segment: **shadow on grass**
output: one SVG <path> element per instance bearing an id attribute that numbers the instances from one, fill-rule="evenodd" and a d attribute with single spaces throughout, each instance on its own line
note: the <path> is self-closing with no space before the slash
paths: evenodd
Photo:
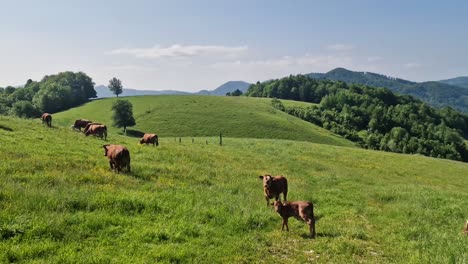
<path id="1" fill-rule="evenodd" d="M 136 130 L 127 129 L 127 130 L 126 136 L 138 138 L 144 137 L 142 136 L 146 133 Z M 122 135 L 126 135 L 125 134 L 124 132 L 118 132 L 118 134 Z"/>
<path id="2" fill-rule="evenodd" d="M 11 128 L 0 124 L 0 129 L 7 131 L 11 131 L 10 132 L 14 130 Z"/>

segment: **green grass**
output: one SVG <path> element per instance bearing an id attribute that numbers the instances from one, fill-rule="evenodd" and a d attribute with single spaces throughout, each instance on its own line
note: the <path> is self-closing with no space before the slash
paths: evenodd
<path id="1" fill-rule="evenodd" d="M 317 104 L 306 102 L 301 101 L 287 100 L 281 99 L 281 101 L 285 107 L 294 107 L 307 108 L 314 105 L 319 105 Z"/>
<path id="2" fill-rule="evenodd" d="M 163 137 L 186 137 L 219 136 L 219 132 L 228 137 L 253 138 L 287 139 L 344 146 L 353 146 L 353 143 L 324 129 L 275 109 L 271 105 L 271 99 L 240 97 L 222 97 L 189 95 L 179 96 L 171 95 L 167 96 L 148 96 L 124 97 L 133 104 L 136 126 L 128 129 L 142 132 L 155 133 Z M 112 124 L 111 104 L 117 99 L 113 98 L 94 101 L 77 108 L 53 115 L 54 123 L 63 126 L 70 126 L 77 118 L 84 118 L 110 125 Z"/>
<path id="3" fill-rule="evenodd" d="M 108 143 L 126 144 L 131 153 L 133 172 L 129 174 L 112 174 L 102 148 L 103 140 L 83 135 L 56 124 L 50 129 L 41 125 L 39 120 L 24 120 L 0 116 L 0 262 L 33 263 L 305 263 L 468 263 L 468 237 L 461 235 L 463 223 L 468 217 L 468 188 L 466 184 L 468 164 L 419 156 L 402 155 L 352 148 L 286 140 L 225 138 L 223 147 L 215 144 L 216 138 L 185 138 L 179 144 L 171 137 L 161 137 L 159 147 L 139 146 L 136 139 L 111 133 Z M 266 208 L 259 175 L 264 173 L 283 174 L 289 178 L 289 200 L 313 200 L 317 218 L 317 239 L 307 239 L 306 225 L 291 218 L 289 233 L 280 231 L 281 221 L 271 208 Z"/>

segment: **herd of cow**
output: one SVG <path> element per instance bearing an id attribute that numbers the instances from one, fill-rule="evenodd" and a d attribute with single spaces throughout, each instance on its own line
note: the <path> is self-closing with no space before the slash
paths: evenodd
<path id="1" fill-rule="evenodd" d="M 285 226 L 289 232 L 288 219 L 292 217 L 304 222 L 309 226 L 310 236 L 312 238 L 316 237 L 314 209 L 313 203 L 309 201 L 287 201 L 288 185 L 287 179 L 283 176 L 272 176 L 267 174 L 258 177 L 263 181 L 264 195 L 268 206 L 273 205 L 275 210 L 283 220 L 281 230 L 283 231 Z M 104 149 L 104 156 L 108 157 L 111 170 L 118 173 L 123 171 L 130 172 L 130 153 L 126 146 L 110 144 L 106 144 L 102 146 Z M 77 119 L 71 127 L 82 132 L 87 136 L 94 135 L 106 140 L 107 138 L 107 127 L 102 124 L 93 122 L 89 120 Z M 159 146 L 158 136 L 155 134 L 145 134 L 140 140 L 140 144 L 153 144 L 153 146 Z M 41 117 L 42 123 L 46 123 L 48 127 L 52 127 L 52 116 L 45 112 Z M 468 219 L 462 232 L 468 236 Z M 274 203 L 270 205 L 270 199 L 275 199 Z M 283 203 L 280 199 L 280 194 L 283 194 Z"/>

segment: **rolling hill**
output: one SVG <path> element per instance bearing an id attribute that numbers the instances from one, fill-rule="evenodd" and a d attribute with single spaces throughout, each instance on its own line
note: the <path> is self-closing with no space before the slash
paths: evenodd
<path id="1" fill-rule="evenodd" d="M 228 137 L 259 138 L 271 138 L 295 140 L 346 146 L 350 146 L 354 144 L 324 129 L 274 109 L 271 105 L 271 99 L 265 99 L 241 97 L 218 97 L 195 95 L 165 95 L 163 96 L 148 96 L 126 97 L 133 105 L 133 111 L 137 126 L 130 128 L 130 132 L 139 135 L 143 132 L 150 132 L 157 133 L 163 137 L 182 137 L 217 136 L 221 133 Z M 64 126 L 70 126 L 75 119 L 82 118 L 88 119 L 106 124 L 111 124 L 111 105 L 116 99 L 111 98 L 93 101 L 80 107 L 75 108 L 54 115 L 57 123 Z"/>
<path id="2" fill-rule="evenodd" d="M 439 81 L 439 82 L 451 85 L 453 85 L 461 87 L 468 88 L 468 76 L 461 76 L 463 77 L 458 77 L 450 79 L 442 80 Z"/>
<path id="3" fill-rule="evenodd" d="M 215 89 L 211 91 L 205 90 L 198 92 L 198 94 L 207 95 L 214 95 L 223 96 L 227 94 L 228 92 L 232 92 L 238 89 L 239 90 L 243 93 L 245 93 L 251 84 L 246 82 L 240 81 L 228 81 Z"/>
<path id="4" fill-rule="evenodd" d="M 60 124 L 69 114 L 86 114 L 88 104 L 80 108 L 85 112 L 70 112 L 54 115 L 53 128 L 46 128 L 36 119 L 22 119 L 0 116 L 0 187 L 0 263 L 219 263 L 306 263 L 310 262 L 343 263 L 464 263 L 467 258 L 468 239 L 460 233 L 467 216 L 468 194 L 466 182 L 467 164 L 445 160 L 297 141 L 270 139 L 226 138 L 223 146 L 205 143 L 205 137 L 195 139 L 194 143 L 184 137 L 181 144 L 168 137 L 161 137 L 159 147 L 139 146 L 136 138 L 122 136 L 112 129 L 108 141 L 82 135 Z M 259 175 L 264 173 L 283 174 L 289 179 L 289 200 L 313 200 L 317 219 L 317 239 L 307 239 L 308 230 L 304 224 L 293 219 L 289 223 L 291 232 L 281 232 L 281 219 L 265 202 Z M 133 171 L 129 174 L 113 174 L 101 146 L 105 143 L 116 143 L 126 145 L 131 153 Z M 90 103 L 97 116 L 106 116 L 106 108 L 92 105 L 99 102 L 104 107 L 106 99 Z M 182 97 L 188 116 L 192 106 Z M 172 122 L 185 127 L 183 118 Z M 160 96 L 167 101 L 173 98 Z"/>
<path id="5" fill-rule="evenodd" d="M 140 90 L 128 88 L 123 88 L 123 93 L 119 96 L 132 96 L 153 95 L 161 95 L 182 94 L 191 94 L 187 92 L 178 91 L 174 90 L 163 90 L 159 91 L 153 90 Z M 112 93 L 107 86 L 101 85 L 100 85 L 93 87 L 96 91 L 98 99 L 99 98 L 104 98 L 115 97 L 115 94 Z"/>
<path id="6" fill-rule="evenodd" d="M 346 83 L 354 83 L 377 87 L 384 87 L 389 89 L 396 93 L 411 95 L 435 107 L 441 107 L 448 106 L 468 114 L 468 89 L 463 87 L 456 86 L 444 83 L 432 81 L 424 82 L 419 83 L 370 72 L 358 72 L 352 71 L 342 68 L 337 68 L 325 73 L 311 73 L 306 76 L 317 79 L 325 79 L 338 81 L 342 81 Z"/>

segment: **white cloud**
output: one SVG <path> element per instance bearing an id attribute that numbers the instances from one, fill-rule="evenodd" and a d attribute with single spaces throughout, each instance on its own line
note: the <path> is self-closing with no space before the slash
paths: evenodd
<path id="1" fill-rule="evenodd" d="M 369 62 L 374 62 L 383 60 L 385 58 L 378 56 L 370 56 L 372 57 L 368 57 L 367 60 Z"/>
<path id="2" fill-rule="evenodd" d="M 320 55 L 316 56 L 307 54 L 299 57 L 295 57 L 285 56 L 280 58 L 274 59 L 260 60 L 240 61 L 240 60 L 228 62 L 221 62 L 213 64 L 212 67 L 219 68 L 247 67 L 259 66 L 259 67 L 282 68 L 303 68 L 324 69 L 329 69 L 332 67 L 348 67 L 352 66 L 352 58 L 348 56 Z"/>
<path id="3" fill-rule="evenodd" d="M 111 50 L 108 54 L 117 55 L 128 55 L 140 58 L 156 59 L 163 58 L 183 58 L 200 56 L 205 55 L 218 55 L 230 57 L 234 57 L 240 55 L 248 50 L 248 46 L 232 46 L 234 47 L 215 45 L 187 45 L 185 46 L 177 44 L 167 47 L 163 47 L 155 46 L 151 48 L 123 48 Z"/>
<path id="4" fill-rule="evenodd" d="M 348 51 L 353 49 L 354 47 L 352 45 L 346 44 L 330 44 L 332 45 L 328 45 L 327 48 L 328 50 L 337 51 Z"/>
<path id="5" fill-rule="evenodd" d="M 419 63 L 414 62 L 411 62 L 404 64 L 404 67 L 410 69 L 417 68 L 423 66 Z"/>

